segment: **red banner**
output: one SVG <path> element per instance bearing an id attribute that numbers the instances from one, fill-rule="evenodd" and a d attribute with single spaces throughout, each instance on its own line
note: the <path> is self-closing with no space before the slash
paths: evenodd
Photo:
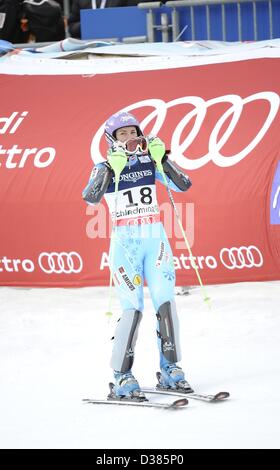
<path id="1" fill-rule="evenodd" d="M 21 76 L 1 75 L 0 140 L 0 218 L 1 222 L 0 285 L 51 286 L 73 286 L 106 285 L 109 279 L 108 255 L 110 224 L 105 202 L 96 207 L 86 205 L 81 196 L 94 162 L 100 161 L 107 150 L 102 136 L 104 123 L 111 114 L 124 109 L 131 110 L 140 120 L 145 133 L 158 134 L 172 151 L 172 157 L 192 179 L 193 185 L 189 192 L 173 195 L 204 284 L 280 279 L 280 181 L 279 152 L 280 148 L 279 91 L 280 58 L 272 58 L 154 71 L 133 72 L 88 76 Z M 178 285 L 196 285 L 197 279 L 165 189 L 157 185 L 162 219 L 173 249 Z"/>

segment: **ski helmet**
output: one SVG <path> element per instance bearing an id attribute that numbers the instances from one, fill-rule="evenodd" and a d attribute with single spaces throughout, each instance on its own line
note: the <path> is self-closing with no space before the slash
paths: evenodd
<path id="1" fill-rule="evenodd" d="M 113 115 L 109 118 L 105 124 L 105 136 L 108 144 L 109 144 L 110 148 L 116 140 L 116 131 L 123 127 L 131 126 L 135 126 L 137 131 L 137 136 L 143 135 L 142 130 L 141 132 L 139 121 L 131 114 L 127 112 L 122 111 Z"/>

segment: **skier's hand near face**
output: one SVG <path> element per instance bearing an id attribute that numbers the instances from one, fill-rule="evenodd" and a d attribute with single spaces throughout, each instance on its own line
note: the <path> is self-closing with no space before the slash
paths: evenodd
<path id="1" fill-rule="evenodd" d="M 113 161 L 119 158 L 125 158 L 127 161 L 127 157 L 124 150 L 120 147 L 114 149 L 113 148 L 109 149 L 107 153 L 107 161 L 113 169 Z"/>
<path id="2" fill-rule="evenodd" d="M 107 163 L 109 164 L 111 169 L 113 170 L 115 174 L 120 174 L 121 172 L 124 168 L 127 162 L 127 156 L 124 150 L 120 147 L 119 147 L 114 150 L 113 148 L 109 149 L 107 153 Z"/>
<path id="3" fill-rule="evenodd" d="M 166 150 L 164 142 L 158 137 L 153 137 L 149 142 L 148 149 L 152 158 L 155 162 L 156 163 L 161 163 L 163 158 L 166 154 Z"/>

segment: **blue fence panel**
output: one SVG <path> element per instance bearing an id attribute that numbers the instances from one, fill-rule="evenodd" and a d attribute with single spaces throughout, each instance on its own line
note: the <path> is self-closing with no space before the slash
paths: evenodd
<path id="1" fill-rule="evenodd" d="M 190 23 L 190 28 L 191 38 L 195 37 L 199 37 L 201 39 L 199 40 L 207 39 L 206 19 L 206 15 L 205 8 L 204 6 L 193 7 L 194 15 L 194 30 L 192 30 L 192 26 Z"/>
<path id="2" fill-rule="evenodd" d="M 207 24 L 207 6 L 193 6 L 194 23 L 192 28 L 191 7 L 181 7 L 177 9 L 179 13 L 179 28 L 180 32 L 185 29 L 179 40 L 208 40 L 208 32 L 210 40 L 246 41 L 270 39 L 271 33 L 273 38 L 280 38 L 280 0 L 272 0 L 272 32 L 270 24 L 270 13 L 268 1 L 255 2 L 256 8 L 256 25 L 254 25 L 254 13 L 253 2 L 240 4 L 241 20 L 241 38 L 238 23 L 238 4 L 214 5 L 208 5 L 210 28 Z M 117 38 L 121 41 L 124 37 L 141 36 L 147 36 L 146 17 L 147 10 L 134 7 L 124 7 L 120 8 L 110 8 L 91 10 L 81 10 L 81 23 L 82 39 Z M 154 10 L 155 25 L 160 26 L 160 13 L 168 13 L 169 23 L 171 25 L 171 8 L 165 6 Z M 155 30 L 155 41 L 162 41 L 162 36 L 160 30 Z M 223 17 L 222 8 L 226 11 L 224 28 L 222 22 Z M 172 32 L 170 31 L 168 40 L 172 41 Z"/>
<path id="3" fill-rule="evenodd" d="M 221 6 L 219 5 L 211 5 L 209 9 L 210 9 L 210 14 L 211 34 L 211 40 L 221 40 L 223 39 L 222 34 L 222 13 Z"/>
<path id="4" fill-rule="evenodd" d="M 272 14 L 273 29 L 272 34 L 274 39 L 275 38 L 280 38 L 280 4 L 279 0 L 277 1 L 272 2 L 272 8 L 273 16 Z"/>
<path id="5" fill-rule="evenodd" d="M 121 7 L 117 8 L 91 9 L 90 10 L 81 10 L 81 35 L 82 39 L 91 39 L 114 38 L 122 39 L 125 37 L 142 36 L 146 36 L 147 32 L 146 27 L 146 10 L 140 9 L 136 7 Z M 155 10 L 154 15 L 156 24 L 160 24 L 160 17 L 161 13 L 168 13 L 170 17 L 169 19 L 171 23 L 171 9 L 166 7 L 162 7 Z M 160 32 L 155 30 L 155 41 L 161 41 L 162 37 Z M 170 41 L 172 41 L 171 34 L 170 36 Z"/>
<path id="6" fill-rule="evenodd" d="M 257 13 L 257 19 L 258 35 L 263 38 L 270 38 L 270 33 L 269 12 L 269 6 L 268 2 L 262 2 L 257 4 L 257 9 L 256 7 Z"/>
<path id="7" fill-rule="evenodd" d="M 146 11 L 138 9 L 137 7 L 122 7 L 120 8 L 107 8 L 101 9 L 81 10 L 81 33 L 82 39 L 87 39 L 116 38 L 122 38 L 128 36 L 139 36 L 146 35 Z"/>
<path id="8" fill-rule="evenodd" d="M 241 4 L 241 36 L 240 40 L 245 41 L 254 40 L 254 31 L 253 10 L 253 4 L 251 3 L 243 3 L 245 4 Z"/>
<path id="9" fill-rule="evenodd" d="M 190 41 L 192 36 L 191 35 L 191 17 L 190 8 L 183 8 L 181 7 L 177 9 L 179 13 L 179 26 L 180 34 L 184 29 L 184 33 L 180 36 L 179 40 L 181 40 Z"/>
<path id="10" fill-rule="evenodd" d="M 238 39 L 238 24 L 237 5 L 235 4 L 229 4 L 225 5 L 225 21 L 226 37 L 226 41 L 237 41 Z"/>

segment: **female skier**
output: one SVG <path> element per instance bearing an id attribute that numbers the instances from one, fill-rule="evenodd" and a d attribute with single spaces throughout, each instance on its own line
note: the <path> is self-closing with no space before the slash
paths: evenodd
<path id="1" fill-rule="evenodd" d="M 182 389 L 186 392 L 193 392 L 185 378 L 183 370 L 176 363 L 181 360 L 179 340 L 179 327 L 174 298 L 175 276 L 172 252 L 160 218 L 156 195 L 155 179 L 164 183 L 164 179 L 156 167 L 153 156 L 160 155 L 162 165 L 169 187 L 175 191 L 186 191 L 191 185 L 191 181 L 167 156 L 164 143 L 157 137 L 152 139 L 145 138 L 137 120 L 132 114 L 122 111 L 109 118 L 105 125 L 105 135 L 109 148 L 106 162 L 97 164 L 92 173 L 88 184 L 83 192 L 83 199 L 90 204 L 97 204 L 104 195 L 114 223 L 115 235 L 110 250 L 110 267 L 122 307 L 122 315 L 115 332 L 111 366 L 114 372 L 115 384 L 112 392 L 115 398 L 145 399 L 138 382 L 131 372 L 134 359 L 134 351 L 143 310 L 143 288 L 145 279 L 150 291 L 157 318 L 157 333 L 160 362 L 159 386 L 163 388 Z M 115 175 L 112 168 L 117 160 L 126 158 L 120 177 L 117 195 L 117 206 L 115 198 Z"/>

